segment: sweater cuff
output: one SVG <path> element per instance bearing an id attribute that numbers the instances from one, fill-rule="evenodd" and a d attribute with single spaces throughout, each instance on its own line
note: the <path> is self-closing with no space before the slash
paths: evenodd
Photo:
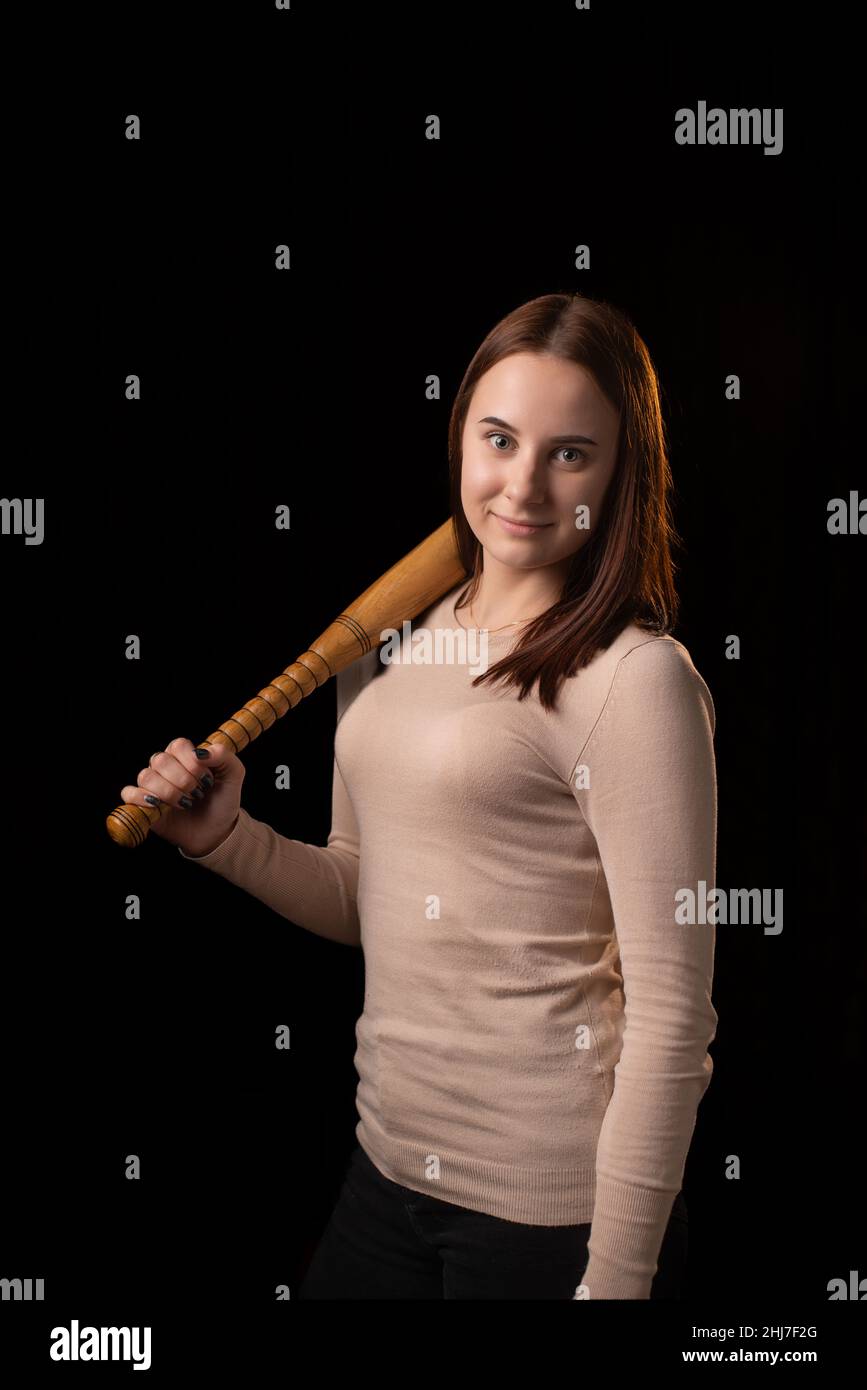
<path id="1" fill-rule="evenodd" d="M 238 816 L 233 827 L 224 839 L 211 851 L 205 855 L 197 856 L 188 855 L 183 850 L 181 846 L 177 846 L 180 856 L 186 860 L 198 863 L 210 868 L 215 868 L 222 862 L 225 856 L 238 841 L 246 826 L 242 823 L 249 814 L 241 807 Z"/>
<path id="2" fill-rule="evenodd" d="M 663 1240 L 677 1192 L 645 1188 L 597 1175 L 595 1207 L 588 1244 L 589 1258 L 580 1284 L 585 1286 L 590 1299 L 649 1299 Z"/>
<path id="3" fill-rule="evenodd" d="M 579 1285 L 591 1302 L 601 1300 L 649 1300 L 653 1278 L 642 1275 L 635 1275 L 610 1262 L 600 1255 L 591 1255 Z"/>

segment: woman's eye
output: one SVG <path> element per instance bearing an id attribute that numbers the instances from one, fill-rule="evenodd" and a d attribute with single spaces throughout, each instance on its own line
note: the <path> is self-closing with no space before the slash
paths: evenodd
<path id="1" fill-rule="evenodd" d="M 575 457 L 563 462 L 570 463 L 576 463 L 586 460 L 587 456 L 586 452 L 574 446 L 562 446 L 558 453 L 570 453 Z M 499 439 L 505 440 L 509 443 L 509 437 L 505 435 L 496 433 L 491 433 L 485 437 L 492 441 Z M 506 452 L 506 450 L 495 447 L 495 451 L 500 452 Z"/>

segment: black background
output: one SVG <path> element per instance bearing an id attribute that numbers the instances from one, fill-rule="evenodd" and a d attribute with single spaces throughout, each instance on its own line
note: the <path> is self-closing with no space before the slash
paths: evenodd
<path id="1" fill-rule="evenodd" d="M 857 195 L 863 158 L 853 35 L 832 6 L 806 26 L 783 6 L 736 5 L 697 15 L 685 7 L 541 4 L 508 15 L 491 3 L 426 12 L 300 4 L 283 14 L 268 6 L 111 13 L 23 40 L 8 173 L 15 195 L 9 282 L 22 302 L 7 381 L 18 439 L 6 458 L 4 496 L 45 497 L 45 544 L 3 536 L 6 766 L 4 1006 L 3 1277 L 46 1277 L 45 1305 L 0 1306 L 7 1348 L 47 1360 L 47 1329 L 59 1322 L 152 1324 L 162 1372 L 202 1364 L 194 1327 L 204 1318 L 214 1359 L 280 1360 L 297 1321 L 273 1289 L 297 1284 L 331 1207 L 355 1130 L 354 1028 L 364 990 L 361 954 L 309 935 L 157 840 L 129 854 L 109 842 L 103 820 L 153 751 L 181 733 L 199 742 L 308 646 L 349 601 L 447 517 L 447 413 L 469 359 L 494 322 L 529 297 L 576 288 L 626 309 L 647 343 L 663 383 L 680 532 L 681 639 L 710 687 L 717 711 L 720 885 L 785 889 L 782 934 L 747 926 L 718 927 L 714 1002 L 721 1019 L 686 1175 L 691 1241 L 689 1322 L 820 1323 L 829 1360 L 852 1310 L 828 1302 L 827 1281 L 867 1267 L 856 1126 L 863 1087 L 864 912 L 863 653 L 864 537 L 827 534 L 827 500 L 865 487 L 855 312 L 863 241 Z M 245 807 L 285 835 L 323 845 L 329 826 L 335 689 L 330 684 L 246 752 Z M 708 105 L 784 108 L 784 149 L 677 146 L 674 111 Z M 661 1334 L 663 1310 L 635 1309 L 649 1339 Z M 290 763 L 292 791 L 273 790 L 273 767 Z M 142 375 L 142 401 L 123 399 L 129 372 Z M 572 268 L 576 244 L 590 244 L 591 270 Z M 123 138 L 128 113 L 142 117 L 141 142 Z M 273 269 L 278 243 L 291 246 L 291 271 Z M 125 660 L 127 634 L 142 636 L 142 660 Z M 130 1153 L 142 1156 L 142 1182 L 123 1175 Z M 441 141 L 423 138 L 428 114 L 441 116 Z M 723 397 L 727 374 L 740 375 L 742 400 Z M 291 507 L 291 531 L 273 530 L 277 506 Z M 442 400 L 425 400 L 428 374 L 441 376 Z M 291 1051 L 274 1050 L 278 1025 L 291 1027 Z M 141 921 L 124 918 L 130 893 L 141 896 Z M 724 658 L 730 633 L 741 636 L 741 660 Z M 725 1179 L 728 1155 L 741 1157 L 741 1180 Z"/>

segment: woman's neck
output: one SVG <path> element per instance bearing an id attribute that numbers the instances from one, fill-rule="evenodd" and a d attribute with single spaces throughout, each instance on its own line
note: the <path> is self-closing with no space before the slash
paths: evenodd
<path id="1" fill-rule="evenodd" d="M 472 625 L 481 629 L 492 630 L 538 617 L 559 600 L 562 590 L 562 581 L 556 576 L 553 583 L 550 570 L 522 572 L 509 569 L 503 574 L 483 571 L 475 594 L 464 610 L 471 615 Z"/>

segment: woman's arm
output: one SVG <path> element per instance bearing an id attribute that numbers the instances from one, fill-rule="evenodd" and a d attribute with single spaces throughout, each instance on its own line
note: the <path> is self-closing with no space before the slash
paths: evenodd
<path id="1" fill-rule="evenodd" d="M 335 755 L 332 784 L 332 824 L 326 847 L 318 846 L 282 836 L 265 823 L 252 818 L 243 808 L 225 840 L 208 854 L 196 858 L 182 853 L 182 857 L 210 869 L 242 888 L 293 923 L 316 934 L 348 945 L 361 946 L 361 932 L 357 904 L 360 846 L 360 829 Z M 381 670 L 377 647 L 342 671 L 336 677 L 337 723 L 366 684 Z"/>
<path id="2" fill-rule="evenodd" d="M 711 695 L 680 643 L 652 638 L 631 651 L 619 662 L 605 706 L 577 762 L 588 766 L 590 787 L 572 789 L 596 842 L 610 893 L 624 982 L 625 1025 L 614 1090 L 602 1124 L 596 1159 L 596 1196 L 587 1267 L 582 1279 L 592 1298 L 648 1298 L 675 1195 L 680 1190 L 699 1103 L 710 1081 L 714 1062 L 707 1051 L 719 1020 L 711 1001 L 715 932 L 714 925 L 677 921 L 678 889 L 701 895 L 714 887 L 716 846 L 716 776 L 713 743 L 715 716 Z"/>
<path id="3" fill-rule="evenodd" d="M 333 770 L 332 827 L 325 848 L 279 835 L 269 824 L 252 818 L 242 807 L 233 828 L 223 842 L 205 856 L 191 857 L 178 848 L 182 857 L 211 870 L 250 893 L 281 916 L 318 935 L 349 945 L 360 946 L 360 927 L 356 904 L 359 862 L 359 831 L 352 807 L 335 758 Z"/>

